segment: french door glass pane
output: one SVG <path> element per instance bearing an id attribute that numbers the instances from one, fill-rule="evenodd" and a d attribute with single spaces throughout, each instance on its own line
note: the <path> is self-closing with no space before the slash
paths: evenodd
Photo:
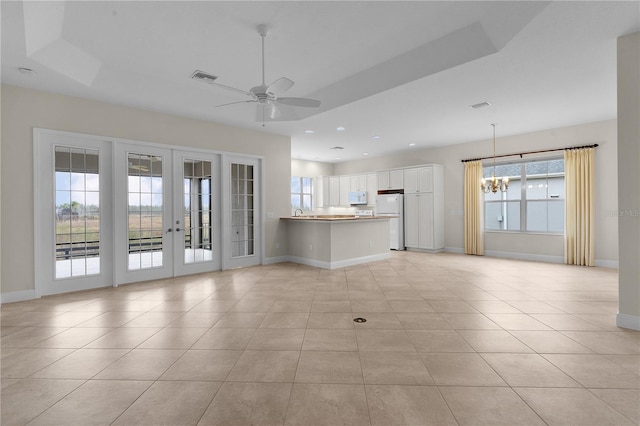
<path id="1" fill-rule="evenodd" d="M 231 187 L 232 209 L 232 257 L 238 257 L 249 256 L 255 254 L 254 217 L 254 202 L 253 198 L 254 190 L 254 168 L 252 165 L 231 163 Z"/>
<path id="2" fill-rule="evenodd" d="M 55 146 L 55 195 L 56 215 L 55 232 L 56 236 L 55 249 L 56 268 L 55 275 L 57 279 L 64 278 L 100 274 L 100 228 L 99 151 L 95 150 L 60 146 Z"/>
<path id="3" fill-rule="evenodd" d="M 129 243 L 128 270 L 137 270 L 163 266 L 163 197 L 162 174 L 162 157 L 143 154 L 129 153 L 128 158 L 128 177 L 127 181 L 128 195 L 128 227 Z"/>
<path id="4" fill-rule="evenodd" d="M 210 261 L 213 259 L 212 234 L 212 197 L 211 193 L 212 179 L 212 161 L 206 161 L 185 159 L 183 163 L 183 208 L 184 240 L 184 262 L 188 264 Z"/>

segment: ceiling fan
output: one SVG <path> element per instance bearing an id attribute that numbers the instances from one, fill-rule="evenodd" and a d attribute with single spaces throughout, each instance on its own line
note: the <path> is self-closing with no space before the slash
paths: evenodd
<path id="1" fill-rule="evenodd" d="M 268 33 L 266 25 L 259 25 L 256 30 L 261 37 L 262 43 L 262 83 L 254 87 L 247 91 L 213 82 L 215 77 L 197 70 L 192 77 L 222 88 L 231 90 L 251 97 L 252 99 L 222 104 L 216 107 L 222 107 L 235 104 L 248 103 L 256 103 L 256 121 L 261 122 L 264 127 L 264 121 L 287 120 L 294 120 L 297 118 L 289 114 L 289 116 L 278 106 L 283 105 L 298 107 L 316 108 L 320 106 L 320 101 L 313 99 L 293 97 L 279 97 L 278 95 L 286 91 L 294 85 L 294 82 L 288 78 L 284 77 L 279 78 L 269 85 L 265 84 L 265 64 L 264 41 Z M 204 74 L 204 77 L 198 76 L 198 73 Z"/>

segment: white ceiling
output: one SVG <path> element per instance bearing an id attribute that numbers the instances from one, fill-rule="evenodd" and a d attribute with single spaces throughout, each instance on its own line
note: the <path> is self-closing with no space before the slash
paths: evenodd
<path id="1" fill-rule="evenodd" d="M 421 1 L 348 1 L 219 2 L 215 1 L 65 2 L 2 2 L 2 83 L 122 104 L 291 136 L 293 158 L 332 162 L 362 159 L 365 152 L 371 157 L 399 151 L 491 138 L 491 123 L 498 123 L 497 137 L 606 119 L 616 118 L 616 37 L 640 30 L 640 2 L 625 2 Z M 260 39 L 254 27 L 264 23 L 270 28 L 266 43 L 266 83 L 285 75 L 296 82 L 285 96 L 317 98 L 323 103 L 318 110 L 298 109 L 303 119 L 296 121 L 256 123 L 253 103 L 219 108 L 215 105 L 244 99 L 242 95 L 189 79 L 196 68 L 218 76 L 217 82 L 246 90 L 260 83 Z M 475 110 L 469 105 L 489 101 L 492 106 Z M 18 67 L 36 69 L 36 75 L 21 74 Z M 345 150 L 329 149 L 341 145 Z"/>

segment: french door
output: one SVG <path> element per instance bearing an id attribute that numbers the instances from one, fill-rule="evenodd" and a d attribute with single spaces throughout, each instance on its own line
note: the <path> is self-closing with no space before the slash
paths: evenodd
<path id="1" fill-rule="evenodd" d="M 110 141 L 101 138 L 66 134 L 60 132 L 39 130 L 34 132 L 34 220 L 35 296 L 53 294 L 108 286 L 113 284 L 112 171 L 112 151 Z"/>
<path id="2" fill-rule="evenodd" d="M 118 143 L 115 156 L 116 196 L 116 256 L 115 260 L 116 280 L 118 284 L 183 275 L 220 269 L 221 260 L 219 177 L 219 156 L 210 154 L 134 144 Z"/>
<path id="3" fill-rule="evenodd" d="M 260 191 L 261 161 L 256 158 L 185 149 L 154 144 L 117 140 L 95 136 L 41 129 L 34 129 L 35 198 L 34 231 L 36 296 L 80 290 L 258 264 L 262 262 L 260 210 Z"/>
<path id="4" fill-rule="evenodd" d="M 259 159 L 225 155 L 223 159 L 222 175 L 226 203 L 230 208 L 224 209 L 223 225 L 223 237 L 230 245 L 230 249 L 225 251 L 225 255 L 223 259 L 223 269 L 251 266 L 261 264 L 261 234 L 260 209 L 261 201 L 260 196 L 261 168 Z"/>

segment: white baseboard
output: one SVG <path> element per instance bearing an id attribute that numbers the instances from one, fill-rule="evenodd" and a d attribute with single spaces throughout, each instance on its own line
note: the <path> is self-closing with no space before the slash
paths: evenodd
<path id="1" fill-rule="evenodd" d="M 598 267 L 603 267 L 608 268 L 619 269 L 619 265 L 618 261 L 606 260 L 602 260 L 596 259 L 595 262 L 595 266 Z"/>
<path id="2" fill-rule="evenodd" d="M 526 253 L 510 252 L 488 250 L 484 252 L 486 256 L 511 259 L 533 261 L 545 262 L 550 263 L 564 263 L 564 256 L 560 256 L 542 255 Z"/>
<path id="3" fill-rule="evenodd" d="M 445 252 L 451 253 L 464 254 L 464 248 L 452 247 L 445 247 Z"/>
<path id="4" fill-rule="evenodd" d="M 0 294 L 0 304 L 2 304 L 22 301 L 35 299 L 36 298 L 35 294 L 35 290 L 24 290 L 26 291 L 9 292 Z"/>
<path id="5" fill-rule="evenodd" d="M 616 325 L 619 327 L 635 330 L 640 330 L 640 316 L 629 315 L 627 314 L 618 313 L 616 319 Z"/>
<path id="6" fill-rule="evenodd" d="M 385 252 L 385 253 L 344 260 L 330 262 L 294 256 L 289 256 L 288 261 L 305 265 L 326 269 L 334 269 L 357 265 L 376 261 L 385 260 L 391 258 L 391 252 Z"/>
<path id="7" fill-rule="evenodd" d="M 268 265 L 272 264 L 288 262 L 291 261 L 289 256 L 284 255 L 286 256 L 280 256 L 264 258 L 262 262 L 263 265 Z"/>
<path id="8" fill-rule="evenodd" d="M 537 261 L 553 263 L 564 263 L 564 258 L 560 256 L 539 255 L 526 253 L 509 252 L 499 251 L 486 251 L 484 255 L 493 257 L 514 259 L 521 260 Z M 618 269 L 619 267 L 618 261 L 596 259 L 595 264 L 596 267 L 600 267 Z M 444 252 L 453 253 L 464 254 L 464 249 L 457 247 L 446 247 Z"/>

